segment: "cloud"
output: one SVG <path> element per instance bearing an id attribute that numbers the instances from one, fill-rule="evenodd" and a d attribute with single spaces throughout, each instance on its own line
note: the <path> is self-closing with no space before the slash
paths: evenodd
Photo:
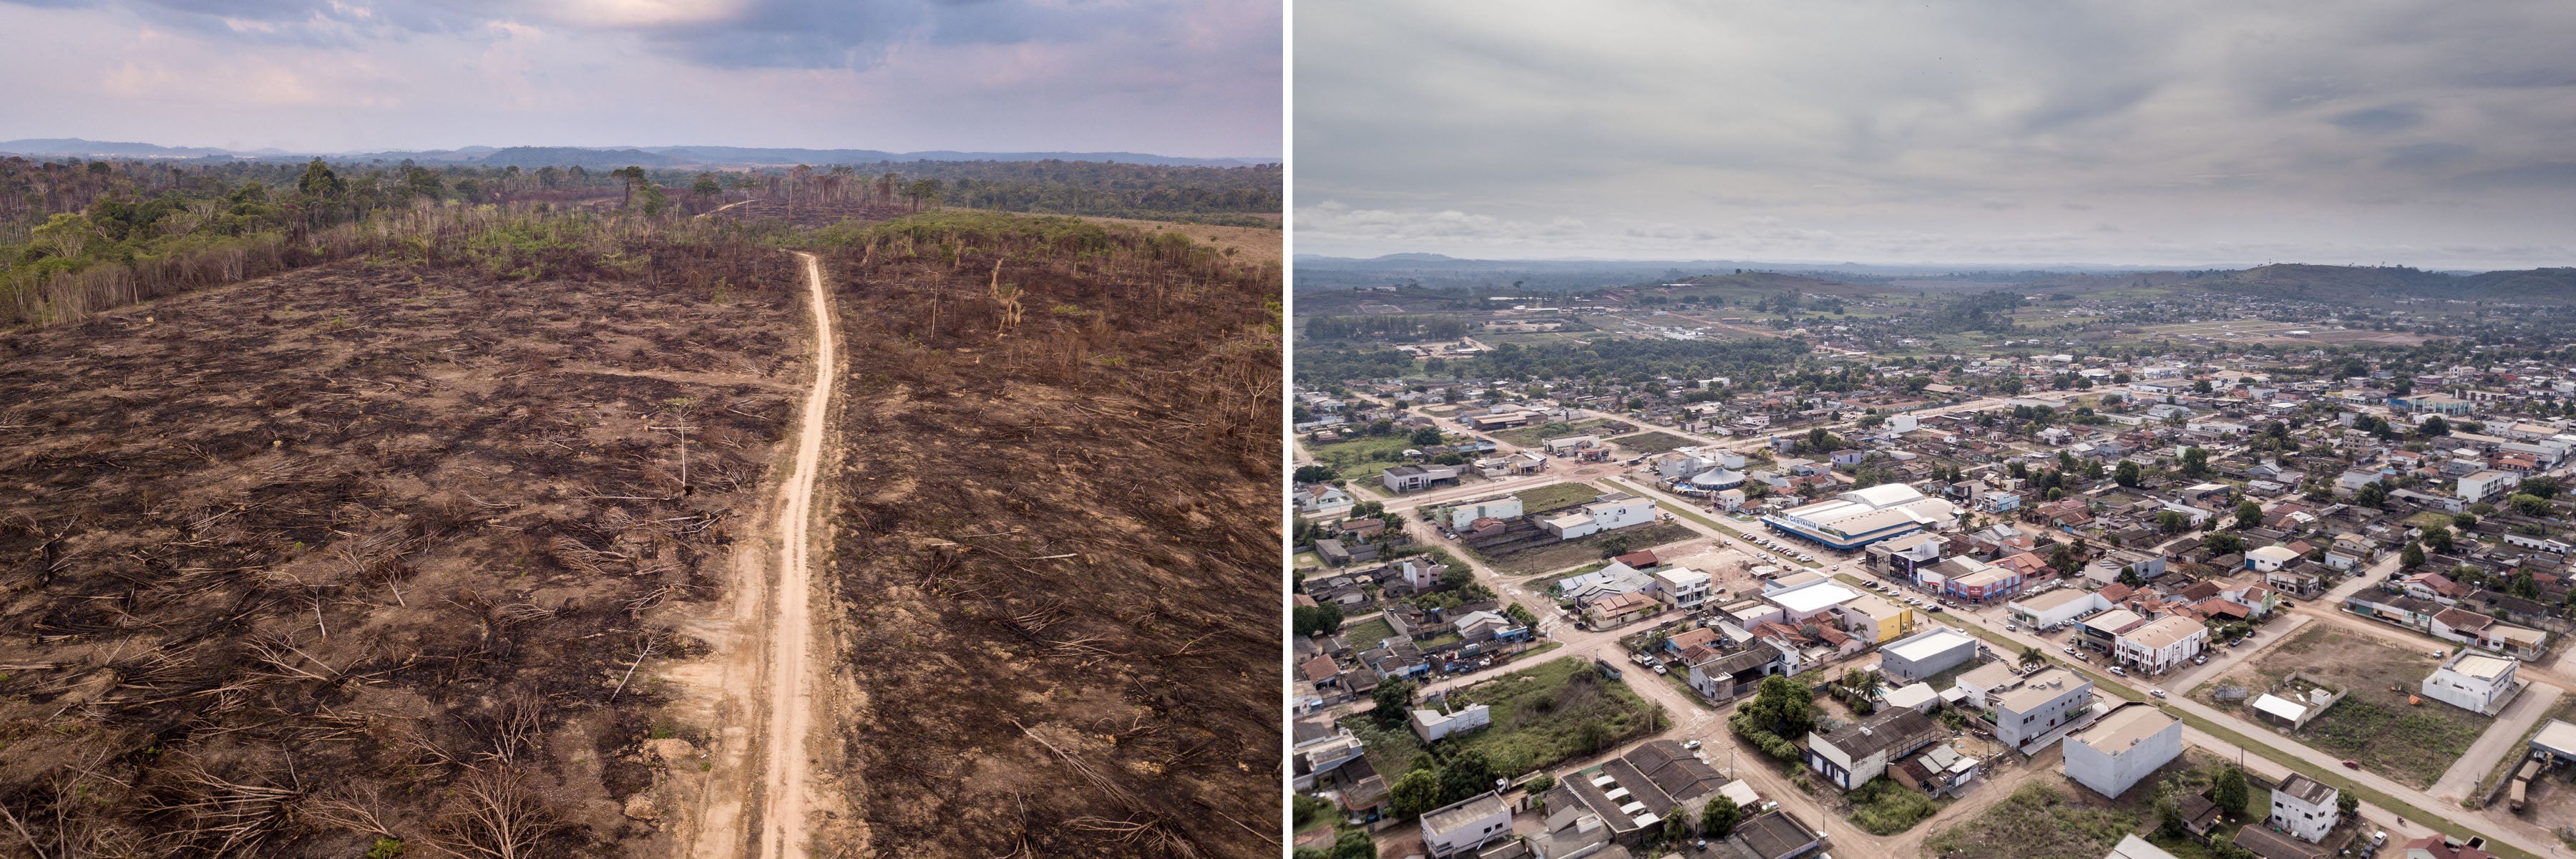
<path id="1" fill-rule="evenodd" d="M 693 143 L 890 149 L 1137 151 L 1190 156 L 1277 157 L 1280 153 L 1281 10 L 1276 0 L 1118 0 L 990 0 L 986 2 L 767 0 L 251 0 L 222 4 L 159 0 L 0 0 L 0 72 L 20 96 L 0 122 L 0 138 L 81 136 L 185 144 L 344 150 L 500 145 L 647 145 Z"/>
<path id="2" fill-rule="evenodd" d="M 2576 202 L 2556 189 L 2565 138 L 2576 127 L 2576 61 L 2551 46 L 2576 24 L 2576 7 L 2527 0 L 2463 7 L 2383 0 L 2346 4 L 2331 18 L 2244 3 L 2034 7 L 2012 3 L 1731 5 L 1615 0 L 1575 7 L 1519 0 L 1460 5 L 1301 0 L 1297 12 L 1296 199 L 1333 201 L 1404 224 L 1440 211 L 1512 226 L 1572 215 L 1592 225 L 1595 252 L 1566 241 L 1485 244 L 1485 253 L 1697 255 L 1834 240 L 1829 259 L 1912 261 L 1917 253 L 2082 253 L 2132 260 L 2169 252 L 2176 263 L 2210 261 L 2203 245 L 2346 254 L 2353 247 L 2557 247 Z M 1301 252 L 1464 251 L 1368 238 L 1347 220 L 1311 239 L 1299 221 Z M 1816 232 L 1803 240 L 1753 235 L 1729 228 L 1749 215 L 1778 217 Z M 2119 233 L 2095 232 L 2099 217 L 2068 223 L 2069 210 L 2115 217 Z M 2519 189 L 2497 176 L 2536 179 Z"/>

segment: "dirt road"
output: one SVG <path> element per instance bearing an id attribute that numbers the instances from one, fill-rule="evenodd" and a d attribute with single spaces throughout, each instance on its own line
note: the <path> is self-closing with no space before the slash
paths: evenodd
<path id="1" fill-rule="evenodd" d="M 712 666 L 714 676 L 688 679 L 717 698 L 712 755 L 698 801 L 694 836 L 681 839 L 683 859 L 771 859 L 799 855 L 807 841 L 809 738 L 813 732 L 815 673 L 810 603 L 813 503 L 837 358 L 836 341 L 818 259 L 801 252 L 815 332 L 815 370 L 794 439 L 794 459 L 770 513 L 777 525 L 772 539 L 745 553 L 736 565 L 739 576 L 728 617 L 731 654 Z"/>

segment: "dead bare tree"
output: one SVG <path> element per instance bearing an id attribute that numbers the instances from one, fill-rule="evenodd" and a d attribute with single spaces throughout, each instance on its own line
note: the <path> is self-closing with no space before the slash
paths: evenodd
<path id="1" fill-rule="evenodd" d="M 562 826 L 540 794 L 527 783 L 527 775 L 508 762 L 470 769 L 452 787 L 450 805 L 439 821 L 440 846 L 461 855 L 505 859 L 535 856 L 543 840 Z"/>

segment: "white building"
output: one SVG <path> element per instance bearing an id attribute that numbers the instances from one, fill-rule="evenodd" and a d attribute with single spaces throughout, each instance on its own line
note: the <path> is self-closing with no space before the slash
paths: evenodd
<path id="1" fill-rule="evenodd" d="M 2055 628 L 2071 622 L 2076 618 L 2089 612 L 2106 611 L 2113 606 L 2096 592 L 2065 588 L 2009 602 L 2007 606 L 2011 613 L 2023 623 L 2044 628 Z"/>
<path id="2" fill-rule="evenodd" d="M 2320 842 L 2335 827 L 2339 814 L 2337 790 L 2299 773 L 2293 773 L 2272 791 L 2270 815 L 2267 824 L 2313 843 Z"/>
<path id="3" fill-rule="evenodd" d="M 2487 656 L 2465 649 L 2441 665 L 2421 683 L 2421 691 L 2424 696 L 2478 713 L 2492 715 L 2508 701 L 2516 687 L 2517 661 L 2509 657 Z"/>
<path id="4" fill-rule="evenodd" d="M 1656 595 L 1669 606 L 1685 610 L 1693 610 L 1703 604 L 1711 594 L 1711 578 L 1708 574 L 1687 568 L 1676 567 L 1658 571 L 1652 575 Z"/>
<path id="5" fill-rule="evenodd" d="M 1542 520 L 1543 527 L 1562 539 L 1570 539 L 1651 522 L 1655 517 L 1655 505 L 1649 500 L 1621 493 L 1610 493 L 1598 497 L 1595 502 L 1583 506 L 1577 511 Z"/>
<path id="6" fill-rule="evenodd" d="M 1412 728 L 1425 743 L 1435 742 L 1448 736 L 1491 725 L 1489 706 L 1482 704 L 1473 704 L 1454 713 L 1447 713 L 1426 709 L 1414 709 L 1410 711 Z"/>
<path id="7" fill-rule="evenodd" d="M 1975 658 L 1980 645 L 1977 639 L 1951 627 L 1936 626 L 1918 634 L 1886 644 L 1881 650 L 1880 672 L 1891 679 L 1907 683 L 1923 680 Z"/>
<path id="8" fill-rule="evenodd" d="M 2108 798 L 2115 798 L 2182 753 L 2181 721 L 2144 702 L 2127 702 L 2118 706 L 2092 724 L 2065 737 L 2061 745 L 2064 755 L 2064 773 L 2071 779 Z"/>
<path id="9" fill-rule="evenodd" d="M 1925 496 L 1906 484 L 1886 484 L 1838 494 L 1833 498 L 1763 517 L 1764 524 L 1774 531 L 1794 535 L 1845 551 L 1919 530 L 1940 530 L 1956 525 L 1958 508 L 1946 501 Z"/>
<path id="10" fill-rule="evenodd" d="M 1997 695 L 1995 706 L 1995 738 L 2016 750 L 2062 725 L 2077 720 L 2090 711 L 2096 697 L 2090 680 L 2060 668 L 2050 667 L 2026 676 L 2020 688 Z"/>
<path id="11" fill-rule="evenodd" d="M 1345 517 L 1355 505 L 1351 496 L 1342 489 L 1326 484 L 1314 484 L 1298 488 L 1296 494 L 1300 515 L 1321 520 L 1335 520 Z"/>
<path id="12" fill-rule="evenodd" d="M 2176 859 L 2178 858 L 2134 834 L 2126 834 L 2104 859 Z"/>
<path id="13" fill-rule="evenodd" d="M 2200 622 L 2179 616 L 2168 616 L 2119 634 L 2115 644 L 2115 657 L 2120 662 L 2149 673 L 2161 673 L 2185 664 L 2206 649 L 2209 636 L 2209 628 Z"/>
<path id="14" fill-rule="evenodd" d="M 1481 518 L 1513 519 L 1523 515 L 1523 501 L 1518 497 L 1511 494 L 1497 497 L 1466 502 L 1439 509 L 1440 521 L 1452 530 L 1466 529 L 1470 523 Z"/>
<path id="15" fill-rule="evenodd" d="M 2465 503 L 2476 503 L 2491 500 L 2518 485 L 2519 477 L 2513 473 L 2493 470 L 2480 470 L 2458 478 L 2456 493 Z"/>
<path id="16" fill-rule="evenodd" d="M 2259 572 L 2273 572 L 2296 560 L 2300 557 L 2297 552 L 2282 546 L 2266 546 L 2248 550 L 2245 554 L 2247 568 Z"/>
<path id="17" fill-rule="evenodd" d="M 1796 586 L 1778 589 L 1764 594 L 1763 599 L 1784 608 L 1788 621 L 1793 623 L 1804 620 L 1859 598 L 1860 593 L 1833 580 L 1820 578 Z"/>
<path id="18" fill-rule="evenodd" d="M 1499 792 L 1488 792 L 1423 814 L 1419 821 L 1425 848 L 1436 858 L 1474 852 L 1488 844 L 1510 838 L 1512 834 L 1511 809 Z"/>

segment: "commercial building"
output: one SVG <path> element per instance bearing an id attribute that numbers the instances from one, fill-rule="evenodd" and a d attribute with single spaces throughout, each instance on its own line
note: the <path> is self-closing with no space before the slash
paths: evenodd
<path id="1" fill-rule="evenodd" d="M 1829 734 L 1810 733 L 1806 758 L 1809 766 L 1826 781 L 1847 792 L 1884 774 L 1890 764 L 1939 739 L 1943 732 L 1939 723 L 1923 713 L 1907 708 L 1890 708 L 1847 725 Z"/>
<path id="2" fill-rule="evenodd" d="M 1887 484 L 1838 494 L 1834 498 L 1790 509 L 1761 518 L 1770 530 L 1807 539 L 1836 549 L 1851 550 L 1916 531 L 1939 530 L 1955 524 L 1958 514 L 1954 504 L 1924 495 L 1905 484 Z"/>
<path id="3" fill-rule="evenodd" d="M 2506 704 L 2517 687 L 2518 661 L 2508 657 L 2488 656 L 2464 650 L 2446 661 L 2422 681 L 2421 691 L 2424 696 L 2481 714 L 2493 715 Z"/>
<path id="4" fill-rule="evenodd" d="M 2009 612 L 2021 623 L 2047 629 L 2058 628 L 2086 614 L 2110 610 L 2111 604 L 2097 593 L 2073 588 L 2064 588 L 2016 600 L 2007 604 Z"/>
<path id="5" fill-rule="evenodd" d="M 1980 646 L 1978 639 L 1951 627 L 1937 626 L 1906 638 L 1886 644 L 1881 650 L 1880 672 L 1891 679 L 1903 683 L 1919 681 L 1974 659 Z"/>
<path id="6" fill-rule="evenodd" d="M 2120 662 L 2147 673 L 2161 673 L 2186 664 L 2206 649 L 2209 636 L 2209 628 L 2199 621 L 2179 616 L 2169 616 L 2139 626 L 2117 635 L 2115 657 Z"/>
<path id="7" fill-rule="evenodd" d="M 2181 720 L 2143 702 L 2129 702 L 2119 705 L 2087 727 L 2065 736 L 2061 746 L 2064 756 L 2064 773 L 2071 779 L 2108 798 L 2117 798 L 2182 752 Z"/>
<path id="8" fill-rule="evenodd" d="M 2267 825 L 2313 843 L 2322 841 L 2336 824 L 2340 813 L 2338 806 L 2338 791 L 2303 774 L 2293 773 L 2272 791 L 2270 814 Z"/>

